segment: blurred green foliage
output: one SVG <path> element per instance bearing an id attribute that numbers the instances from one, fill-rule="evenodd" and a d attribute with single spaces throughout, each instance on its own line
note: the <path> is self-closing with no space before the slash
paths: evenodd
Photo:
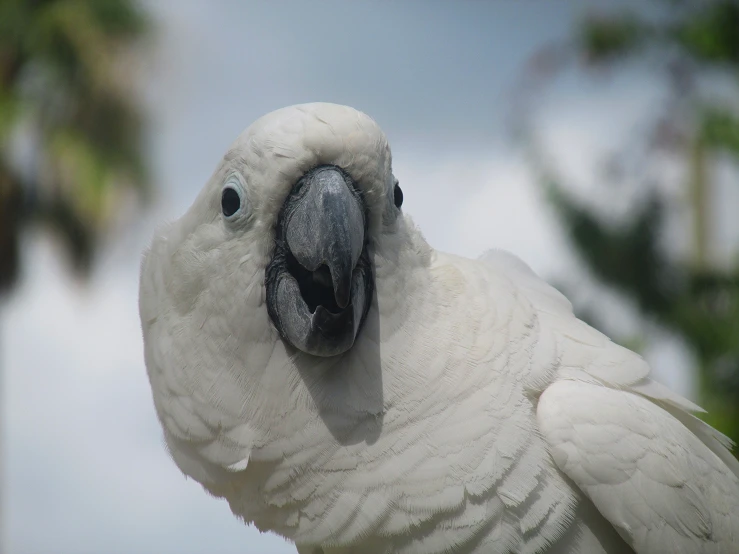
<path id="1" fill-rule="evenodd" d="M 101 238 L 114 220 L 126 193 L 133 191 L 138 198 L 144 198 L 148 189 L 147 170 L 142 148 L 142 116 L 133 87 L 134 49 L 146 34 L 148 23 L 144 14 L 132 0 L 1 0 L 0 5 L 0 295 L 16 282 L 21 262 L 19 237 L 34 224 L 48 227 L 60 238 L 75 270 L 82 276 L 89 270 Z"/>
<path id="2" fill-rule="evenodd" d="M 535 127 L 528 122 L 520 126 L 533 164 L 572 243 L 594 277 L 601 283 L 630 299 L 644 317 L 682 339 L 696 355 L 700 402 L 709 412 L 703 417 L 738 443 L 739 439 L 739 251 L 719 265 L 708 254 L 716 240 L 711 233 L 715 170 L 721 164 L 731 167 L 733 178 L 739 187 L 739 104 L 708 93 L 710 83 L 729 83 L 734 100 L 739 99 L 739 1 L 721 0 L 713 2 L 689 1 L 652 4 L 657 13 L 621 13 L 584 18 L 571 44 L 549 46 L 532 61 L 526 86 L 542 89 L 547 81 L 573 66 L 590 73 L 625 71 L 629 64 L 646 64 L 664 78 L 666 98 L 663 111 L 656 113 L 627 147 L 644 171 L 656 155 L 667 155 L 685 167 L 683 206 L 676 206 L 656 184 L 654 172 L 634 171 L 645 194 L 624 220 L 615 225 L 575 198 L 562 177 L 538 148 Z M 689 257 L 672 254 L 663 241 L 667 211 L 686 208 L 690 214 L 692 241 Z M 597 326 L 608 327 L 596 316 L 590 321 Z M 585 313 L 598 314 L 592 307 L 580 307 Z M 623 344 L 631 338 L 621 337 Z"/>

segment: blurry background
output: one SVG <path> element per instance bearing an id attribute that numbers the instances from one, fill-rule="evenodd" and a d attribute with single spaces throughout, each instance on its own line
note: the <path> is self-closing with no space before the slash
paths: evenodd
<path id="1" fill-rule="evenodd" d="M 435 248 L 473 257 L 492 247 L 510 249 L 571 298 L 579 315 L 648 359 L 660 380 L 711 410 L 706 419 L 736 440 L 739 436 L 739 31 L 738 2 L 438 2 L 288 2 L 77 0 L 0 0 L 0 279 L 2 400 L 1 549 L 10 554 L 159 553 L 293 553 L 294 547 L 237 522 L 224 502 L 208 497 L 196 483 L 184 479 L 164 451 L 146 379 L 137 311 L 138 263 L 157 222 L 177 217 L 188 207 L 233 139 L 256 118 L 278 107 L 310 100 L 350 104 L 375 118 L 391 139 L 395 173 L 405 190 L 405 207 Z"/>

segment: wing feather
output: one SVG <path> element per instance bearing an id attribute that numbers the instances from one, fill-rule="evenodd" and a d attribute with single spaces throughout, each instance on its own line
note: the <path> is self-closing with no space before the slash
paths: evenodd
<path id="1" fill-rule="evenodd" d="M 542 395 L 537 410 L 537 420 L 557 465 L 589 498 L 638 554 L 728 554 L 735 551 L 739 533 L 739 480 L 722 459 L 688 428 L 664 409 L 638 394 L 611 389 L 600 385 L 566 380 L 551 385 Z"/>
<path id="2" fill-rule="evenodd" d="M 612 342 L 604 335 L 575 317 L 570 303 L 557 291 L 540 278 L 521 260 L 505 251 L 491 251 L 482 256 L 483 261 L 510 280 L 537 312 L 539 327 L 538 350 L 533 355 L 530 390 L 541 394 L 537 409 L 537 421 L 557 466 L 592 500 L 596 507 L 638 553 L 727 553 L 736 551 L 735 541 L 739 538 L 739 461 L 729 452 L 732 444 L 728 438 L 693 415 L 703 409 L 649 378 L 650 368 L 640 356 Z"/>

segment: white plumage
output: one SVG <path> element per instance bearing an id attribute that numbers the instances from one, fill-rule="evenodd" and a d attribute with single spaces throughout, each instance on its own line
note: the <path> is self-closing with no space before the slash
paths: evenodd
<path id="1" fill-rule="evenodd" d="M 235 515 L 296 542 L 299 553 L 550 553 L 727 554 L 739 552 L 739 465 L 728 451 L 728 439 L 689 413 L 701 409 L 650 379 L 647 363 L 574 317 L 569 302 L 511 254 L 493 251 L 476 261 L 433 251 L 397 204 L 387 138 L 370 118 L 348 107 L 307 103 L 264 115 L 237 139 L 187 214 L 158 232 L 142 263 L 140 299 L 146 362 L 156 408 L 171 455 L 180 469 L 214 495 L 226 497 Z M 272 297 L 265 283 L 287 204 L 302 177 L 323 166 L 338 167 L 365 208 L 365 236 L 375 286 L 368 313 L 350 349 L 337 355 L 317 357 L 293 346 L 267 309 Z M 228 186 L 237 189 L 241 203 L 235 214 L 226 217 L 222 191 Z"/>

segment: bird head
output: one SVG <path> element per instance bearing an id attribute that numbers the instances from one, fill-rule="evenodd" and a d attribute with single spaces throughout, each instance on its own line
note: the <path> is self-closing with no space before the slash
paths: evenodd
<path id="1" fill-rule="evenodd" d="M 291 106 L 262 116 L 238 137 L 188 212 L 162 234 L 170 244 L 168 255 L 173 303 L 185 312 L 206 295 L 215 299 L 210 308 L 225 313 L 236 310 L 239 301 L 252 305 L 251 322 L 266 314 L 274 329 L 287 344 L 309 355 L 328 357 L 344 353 L 354 345 L 372 302 L 375 280 L 370 254 L 374 238 L 401 215 L 402 193 L 391 169 L 391 156 L 386 137 L 374 121 L 353 108 L 325 103 Z"/>

